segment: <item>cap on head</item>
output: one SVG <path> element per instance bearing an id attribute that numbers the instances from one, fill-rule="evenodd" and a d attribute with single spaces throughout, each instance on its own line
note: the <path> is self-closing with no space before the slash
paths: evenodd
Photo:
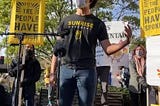
<path id="1" fill-rule="evenodd" d="M 90 3 L 90 8 L 93 8 L 96 4 L 98 0 L 90 0 L 91 4 Z"/>

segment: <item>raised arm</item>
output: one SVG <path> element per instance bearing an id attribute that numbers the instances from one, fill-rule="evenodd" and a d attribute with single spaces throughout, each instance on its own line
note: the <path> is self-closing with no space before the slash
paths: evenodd
<path id="1" fill-rule="evenodd" d="M 130 27 L 129 26 L 125 26 L 125 31 L 124 32 L 127 39 L 126 40 L 121 42 L 117 44 L 111 44 L 109 40 L 107 39 L 100 42 L 102 46 L 102 47 L 107 55 L 110 55 L 120 50 L 124 47 L 130 43 L 130 39 L 132 35 L 132 32 Z"/>

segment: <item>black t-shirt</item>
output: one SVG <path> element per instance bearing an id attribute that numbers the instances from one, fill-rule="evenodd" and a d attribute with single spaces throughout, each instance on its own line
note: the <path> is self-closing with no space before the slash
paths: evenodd
<path id="1" fill-rule="evenodd" d="M 78 14 L 74 14 L 72 15 L 67 17 L 63 19 L 59 26 L 58 31 L 59 32 L 61 32 L 65 30 L 69 30 L 69 34 L 65 36 L 64 43 L 66 51 L 66 55 L 63 58 L 62 64 L 68 64 L 76 66 L 76 68 L 86 68 L 95 67 L 95 51 L 97 40 L 97 39 L 100 41 L 107 39 L 108 39 L 108 36 L 104 22 L 99 19 L 93 15 L 82 16 L 76 15 Z"/>

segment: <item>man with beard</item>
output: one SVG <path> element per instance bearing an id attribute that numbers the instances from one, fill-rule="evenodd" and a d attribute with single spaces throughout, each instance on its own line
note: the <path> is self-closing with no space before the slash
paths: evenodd
<path id="1" fill-rule="evenodd" d="M 25 64 L 20 64 L 19 67 L 19 71 L 25 70 L 24 71 L 24 78 L 22 82 L 20 82 L 20 86 L 23 87 L 22 96 L 24 99 L 26 105 L 24 106 L 34 106 L 34 97 L 36 89 L 35 83 L 39 80 L 41 73 L 41 69 L 39 61 L 35 58 L 35 52 L 34 54 L 35 48 L 34 50 L 34 45 L 29 45 L 28 43 L 25 47 L 26 52 L 25 59 Z M 8 72 L 11 77 L 15 77 L 16 79 L 17 75 L 18 59 L 13 59 L 9 69 Z M 20 58 L 20 63 L 22 63 L 21 60 Z"/>

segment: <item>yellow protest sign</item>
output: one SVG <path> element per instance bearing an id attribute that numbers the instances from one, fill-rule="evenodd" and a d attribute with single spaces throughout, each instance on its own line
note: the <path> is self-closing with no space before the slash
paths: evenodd
<path id="1" fill-rule="evenodd" d="M 30 33 L 35 34 L 40 33 L 44 33 L 44 16 L 45 4 L 44 0 L 12 0 L 12 8 L 11 15 L 10 28 L 10 32 L 12 33 Z M 26 34 L 22 43 L 23 44 L 27 44 L 42 45 L 43 43 L 43 36 L 39 35 L 28 35 Z M 8 43 L 13 44 L 18 44 L 19 42 L 18 38 L 14 35 L 10 35 L 8 39 Z"/>
<path id="2" fill-rule="evenodd" d="M 160 106 L 160 105 L 156 104 L 151 104 L 151 106 Z"/>
<path id="3" fill-rule="evenodd" d="M 140 0 L 140 21 L 141 31 L 141 35 L 142 37 L 153 36 L 160 34 L 160 0 Z"/>

